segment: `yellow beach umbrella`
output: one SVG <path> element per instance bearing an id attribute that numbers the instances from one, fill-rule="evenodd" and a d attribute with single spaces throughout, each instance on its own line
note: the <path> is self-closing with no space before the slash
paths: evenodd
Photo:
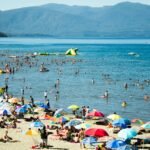
<path id="1" fill-rule="evenodd" d="M 112 114 L 108 116 L 107 115 L 107 119 L 114 120 L 112 121 L 117 120 L 123 117 L 119 116 L 121 115 L 116 114 Z"/>
<path id="2" fill-rule="evenodd" d="M 71 105 L 67 108 L 69 109 L 76 110 L 80 108 L 78 105 Z"/>

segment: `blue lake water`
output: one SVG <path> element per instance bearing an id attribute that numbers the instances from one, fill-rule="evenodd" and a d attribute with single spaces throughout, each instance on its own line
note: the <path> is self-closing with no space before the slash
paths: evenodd
<path id="1" fill-rule="evenodd" d="M 21 38 L 0 38 L 0 68 L 4 68 L 5 63 L 9 63 L 12 67 L 16 67 L 15 60 L 7 56 L 14 55 L 20 56 L 19 63 L 23 63 L 14 74 L 4 74 L 0 75 L 0 86 L 5 85 L 5 79 L 8 78 L 9 92 L 17 97 L 21 97 L 21 88 L 25 88 L 25 98 L 28 99 L 31 94 L 35 100 L 44 101 L 44 96 L 43 91 L 48 90 L 48 98 L 50 99 L 51 107 L 58 108 L 66 108 L 70 105 L 73 104 L 90 106 L 90 108 L 95 108 L 105 113 L 106 115 L 111 113 L 116 112 L 122 116 L 132 119 L 133 118 L 141 118 L 149 122 L 150 110 L 150 100 L 145 101 L 143 97 L 150 94 L 150 40 L 123 40 L 117 39 L 113 40 L 109 39 L 100 40 L 96 39 L 67 39 Z M 32 68 L 26 63 L 22 56 L 36 52 L 49 52 L 51 53 L 56 52 L 61 53 L 72 47 L 79 48 L 78 56 L 75 57 L 62 55 L 50 56 L 38 56 L 30 60 Z M 58 78 L 60 81 L 60 85 L 58 89 L 59 93 L 59 97 L 57 101 L 55 98 L 56 92 L 54 85 Z M 39 67 L 43 62 L 50 71 L 45 73 L 39 72 Z M 107 89 L 109 93 L 108 100 L 101 98 L 101 97 Z M 129 56 L 128 52 L 135 52 L 139 54 L 139 57 Z M 126 108 L 122 108 L 121 103 L 125 100 L 128 104 Z M 128 89 L 124 90 L 124 83 L 128 83 Z M 95 84 L 92 84 L 92 79 L 95 79 Z M 74 73 L 79 70 L 79 75 Z M 7 55 L 5 57 L 1 54 Z"/>

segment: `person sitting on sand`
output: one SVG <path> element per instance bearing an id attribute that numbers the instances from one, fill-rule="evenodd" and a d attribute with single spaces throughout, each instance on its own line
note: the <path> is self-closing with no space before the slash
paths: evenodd
<path id="1" fill-rule="evenodd" d="M 13 139 L 9 136 L 8 135 L 8 130 L 6 130 L 4 136 L 4 138 L 3 138 L 5 142 L 13 141 L 11 140 Z"/>

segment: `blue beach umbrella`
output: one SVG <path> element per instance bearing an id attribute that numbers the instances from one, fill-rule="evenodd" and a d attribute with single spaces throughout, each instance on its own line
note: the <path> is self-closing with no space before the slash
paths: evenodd
<path id="1" fill-rule="evenodd" d="M 133 150 L 132 146 L 128 145 L 124 145 L 124 146 L 119 147 L 115 150 Z"/>
<path id="2" fill-rule="evenodd" d="M 90 145 L 97 142 L 97 139 L 94 137 L 87 137 L 83 139 L 82 142 L 84 144 L 89 144 Z"/>
<path id="3" fill-rule="evenodd" d="M 133 130 L 135 129 L 128 128 L 127 129 L 123 129 L 118 133 L 118 137 L 125 140 L 130 139 L 136 136 L 137 135 L 137 131 Z"/>
<path id="4" fill-rule="evenodd" d="M 65 126 L 75 126 L 80 124 L 84 122 L 80 119 L 74 119 L 70 120 L 67 124 L 66 122 Z"/>
<path id="5" fill-rule="evenodd" d="M 26 113 L 28 111 L 23 107 L 19 108 L 18 107 L 15 111 L 19 114 L 20 113 Z"/>
<path id="6" fill-rule="evenodd" d="M 12 114 L 9 110 L 5 109 L 4 109 L 0 111 L 0 114 L 3 115 L 11 115 Z"/>
<path id="7" fill-rule="evenodd" d="M 26 104 L 21 107 L 27 109 L 29 108 L 32 108 L 30 104 Z"/>
<path id="8" fill-rule="evenodd" d="M 121 127 L 122 128 L 127 128 L 130 124 L 131 126 L 131 121 L 129 119 L 121 118 L 117 120 L 114 120 L 112 124 L 113 124 L 113 126 Z"/>
<path id="9" fill-rule="evenodd" d="M 126 145 L 126 143 L 124 141 L 120 140 L 110 140 L 112 141 L 108 141 L 106 144 L 106 147 L 111 149 L 115 149 L 122 146 Z"/>
<path id="10" fill-rule="evenodd" d="M 39 128 L 44 126 L 44 124 L 43 123 L 39 121 L 36 121 L 30 124 L 32 125 L 29 126 L 34 127 L 35 127 Z"/>

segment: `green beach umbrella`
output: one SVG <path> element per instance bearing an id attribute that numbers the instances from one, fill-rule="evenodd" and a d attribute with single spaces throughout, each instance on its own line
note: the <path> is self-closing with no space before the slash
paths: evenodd
<path id="1" fill-rule="evenodd" d="M 76 110 L 80 108 L 78 105 L 71 105 L 67 108 L 69 109 Z"/>

